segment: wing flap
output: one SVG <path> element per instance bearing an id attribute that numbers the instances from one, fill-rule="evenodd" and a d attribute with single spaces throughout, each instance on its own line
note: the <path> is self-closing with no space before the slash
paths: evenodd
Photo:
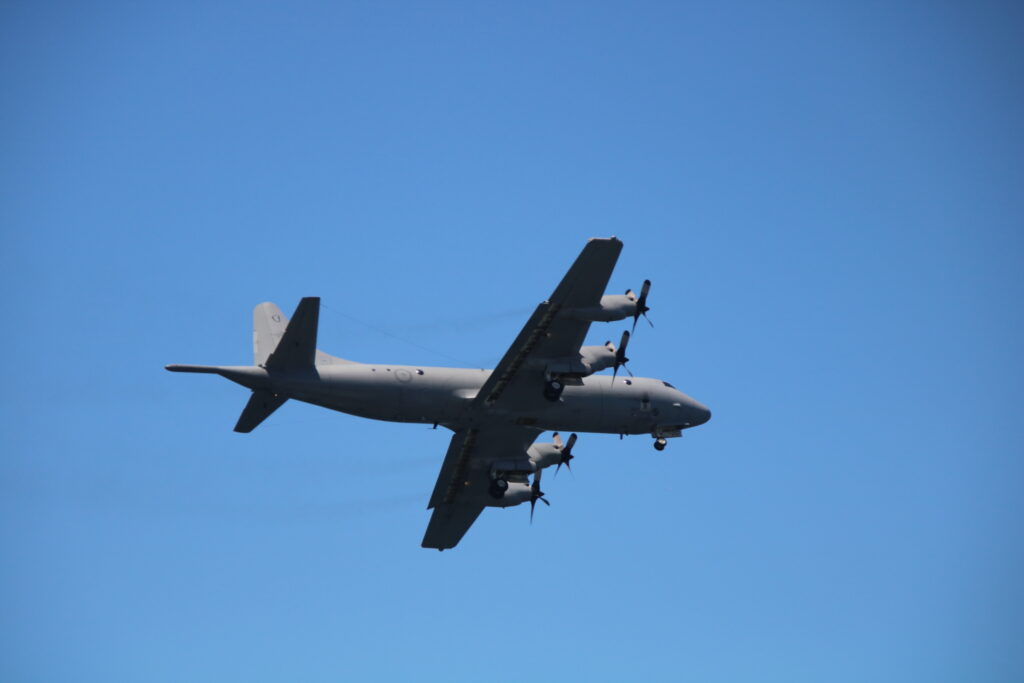
<path id="1" fill-rule="evenodd" d="M 501 397 L 505 389 L 518 373 L 521 366 L 538 344 L 543 340 L 560 307 L 550 302 L 545 302 L 540 304 L 479 392 L 474 402 L 477 405 L 491 406 Z"/>
<path id="2" fill-rule="evenodd" d="M 458 432 L 453 436 L 444 460 L 429 503 L 427 508 L 435 508 L 444 504 L 450 504 L 454 499 L 460 484 L 463 484 L 467 466 L 475 444 L 478 431 L 475 428 Z"/>

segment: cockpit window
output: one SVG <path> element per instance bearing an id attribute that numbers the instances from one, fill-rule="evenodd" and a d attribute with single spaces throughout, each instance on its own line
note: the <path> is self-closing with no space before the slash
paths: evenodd
<path id="1" fill-rule="evenodd" d="M 675 389 L 675 387 L 671 384 L 667 382 L 663 381 L 663 385 L 669 388 Z"/>

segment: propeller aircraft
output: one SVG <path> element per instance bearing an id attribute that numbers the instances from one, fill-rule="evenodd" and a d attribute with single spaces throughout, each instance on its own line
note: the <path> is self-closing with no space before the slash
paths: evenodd
<path id="1" fill-rule="evenodd" d="M 494 370 L 364 364 L 329 355 L 316 348 L 320 299 L 303 297 L 289 321 L 273 303 L 261 303 L 254 309 L 254 364 L 250 366 L 166 365 L 168 371 L 219 375 L 253 391 L 234 428 L 236 432 L 249 433 L 289 399 L 371 419 L 440 425 L 454 432 L 427 507 L 433 511 L 421 546 L 441 550 L 455 547 L 485 507 L 512 507 L 529 501 L 531 523 L 537 501 L 549 504 L 540 486 L 543 470 L 553 465 L 569 469 L 578 432 L 653 436 L 656 450 L 664 450 L 667 440 L 710 420 L 709 408 L 660 379 L 633 377 L 625 352 L 641 315 L 648 323 L 650 280 L 645 280 L 638 295 L 629 289 L 624 295 L 603 295 L 622 248 L 622 242 L 615 238 L 589 240 L 550 298 L 539 305 Z M 592 322 L 611 322 L 633 319 L 632 331 L 623 331 L 619 344 L 583 345 Z M 544 431 L 554 431 L 551 442 L 535 442 Z M 625 369 L 630 378 L 618 378 L 618 370 Z M 612 376 L 595 374 L 612 367 Z M 565 442 L 559 433 L 572 432 Z"/>

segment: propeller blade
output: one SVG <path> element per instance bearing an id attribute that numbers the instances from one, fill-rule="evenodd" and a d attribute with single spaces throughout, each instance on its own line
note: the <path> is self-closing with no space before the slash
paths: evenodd
<path id="1" fill-rule="evenodd" d="M 630 331 L 624 331 L 620 341 L 619 347 L 616 353 L 621 359 L 625 359 L 625 354 L 630 337 Z M 628 359 L 626 359 L 621 362 L 628 362 Z"/>
<path id="2" fill-rule="evenodd" d="M 545 494 L 540 490 L 540 482 L 542 470 L 537 470 L 534 476 L 534 480 L 531 486 L 531 496 L 530 503 L 531 507 L 530 518 L 530 523 L 532 524 L 536 501 L 540 500 L 550 507 L 550 503 L 544 497 Z"/>
<path id="3" fill-rule="evenodd" d="M 531 499 L 530 503 L 531 507 L 530 518 L 530 524 L 532 525 L 534 514 L 536 501 L 539 500 L 545 504 L 545 505 L 550 506 L 549 501 L 545 498 L 539 495 L 539 497 Z"/>
<path id="4" fill-rule="evenodd" d="M 636 302 L 636 309 L 634 313 L 633 331 L 635 332 L 635 328 L 639 318 L 642 314 L 653 329 L 653 324 L 646 314 L 650 309 L 647 305 L 647 299 L 651 286 L 651 280 L 645 280 L 642 286 L 640 295 Z"/>
<path id="5" fill-rule="evenodd" d="M 556 467 L 556 477 L 563 463 L 566 466 L 571 475 L 572 473 L 570 462 L 575 456 L 570 453 L 577 439 L 577 434 L 573 433 L 564 447 L 561 448 L 561 458 Z"/>
<path id="6" fill-rule="evenodd" d="M 615 353 L 615 361 L 613 369 L 613 384 L 619 368 L 625 366 L 629 361 L 625 354 L 630 336 L 630 332 L 626 329 L 623 333 L 619 346 Z M 631 371 L 627 368 L 626 368 L 630 375 L 633 376 Z"/>

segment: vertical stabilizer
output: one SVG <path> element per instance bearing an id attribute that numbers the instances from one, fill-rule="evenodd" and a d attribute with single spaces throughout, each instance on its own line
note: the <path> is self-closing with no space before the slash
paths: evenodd
<path id="1" fill-rule="evenodd" d="M 320 300 L 319 297 L 304 297 L 300 301 L 291 319 L 287 324 L 274 350 L 265 361 L 264 366 L 268 369 L 288 369 L 311 368 L 315 365 Z"/>
<path id="2" fill-rule="evenodd" d="M 263 367 L 282 369 L 289 367 L 308 367 L 312 365 L 326 365 L 349 364 L 353 362 L 330 355 L 316 349 L 317 332 L 319 313 L 319 297 L 306 297 L 301 300 L 290 323 L 275 303 L 267 302 L 256 305 L 253 314 L 254 324 L 253 328 L 254 364 Z M 288 330 L 288 339 L 281 353 L 275 353 Z M 268 365 L 272 356 L 277 357 L 273 365 Z"/>

